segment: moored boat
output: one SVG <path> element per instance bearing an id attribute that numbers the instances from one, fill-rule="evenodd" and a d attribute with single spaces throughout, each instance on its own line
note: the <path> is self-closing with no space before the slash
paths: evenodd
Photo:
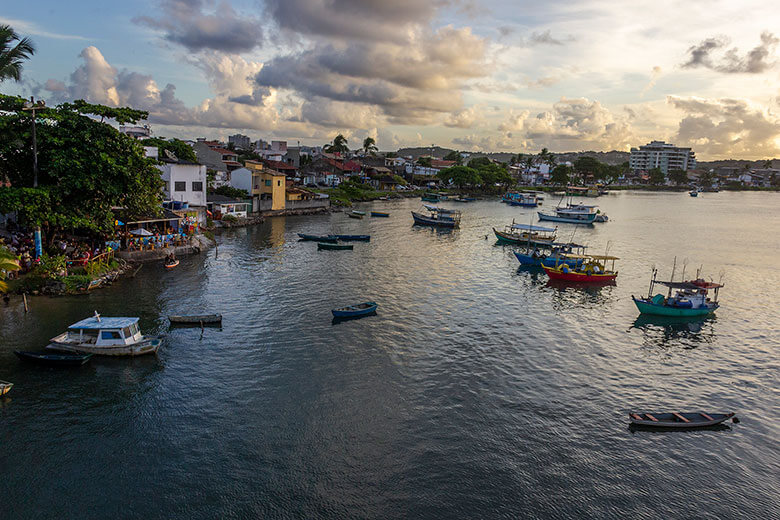
<path id="1" fill-rule="evenodd" d="M 434 194 L 424 194 L 421 196 L 421 200 L 427 202 L 438 202 L 440 201 L 440 197 L 438 195 Z"/>
<path id="2" fill-rule="evenodd" d="M 541 266 L 555 267 L 559 257 L 565 254 L 576 254 L 583 258 L 585 257 L 585 250 L 587 246 L 571 243 L 564 244 L 552 244 L 551 251 L 549 254 L 539 247 L 529 247 L 522 251 L 514 251 L 515 256 L 522 265 L 543 267 Z M 569 265 L 573 265 L 576 267 L 582 264 L 582 259 L 572 259 L 571 257 L 568 261 Z"/>
<path id="3" fill-rule="evenodd" d="M 55 353 L 48 351 L 44 352 L 14 351 L 14 353 L 20 360 L 49 366 L 68 367 L 81 366 L 87 363 L 94 354 L 60 353 Z"/>
<path id="4" fill-rule="evenodd" d="M 4 396 L 4 395 L 8 394 L 13 386 L 13 383 L 5 381 L 0 380 L 0 397 Z"/>
<path id="5" fill-rule="evenodd" d="M 550 246 L 555 242 L 556 236 L 557 228 L 552 228 L 536 226 L 524 224 L 517 224 L 513 222 L 502 231 L 493 228 L 494 233 L 500 242 L 518 244 Z"/>
<path id="6" fill-rule="evenodd" d="M 323 243 L 318 243 L 317 246 L 318 250 L 353 250 L 353 245 L 349 244 L 345 244 Z"/>
<path id="7" fill-rule="evenodd" d="M 366 214 L 366 212 L 364 211 L 354 210 L 353 209 L 351 213 L 356 215 L 365 216 Z"/>
<path id="8" fill-rule="evenodd" d="M 536 194 L 532 193 L 519 193 L 517 197 L 514 197 L 506 202 L 513 206 L 528 207 L 535 207 L 541 204 L 541 203 Z"/>
<path id="9" fill-rule="evenodd" d="M 301 241 L 306 241 L 329 242 L 334 242 L 334 243 L 338 240 L 329 235 L 317 235 L 298 233 L 298 235 Z"/>
<path id="10" fill-rule="evenodd" d="M 614 269 L 614 262 L 620 258 L 608 255 L 578 255 L 564 254 L 558 259 L 555 267 L 548 267 L 543 265 L 543 268 L 551 280 L 559 280 L 571 282 L 586 283 L 607 283 L 614 282 L 618 274 Z M 580 266 L 570 266 L 567 260 L 583 260 Z M 606 268 L 606 261 L 612 261 L 611 270 Z"/>
<path id="11" fill-rule="evenodd" d="M 177 267 L 179 264 L 180 263 L 178 259 L 175 260 L 166 262 L 164 265 L 166 269 L 171 269 Z"/>
<path id="12" fill-rule="evenodd" d="M 365 302 L 363 303 L 349 306 L 337 309 L 333 309 L 332 313 L 335 318 L 348 318 L 368 315 L 374 313 L 379 305 L 375 302 Z"/>
<path id="13" fill-rule="evenodd" d="M 539 211 L 538 216 L 540 221 L 548 221 L 566 223 L 586 225 L 591 225 L 595 220 L 597 215 L 596 213 L 582 214 L 552 214 L 546 213 Z"/>
<path id="14" fill-rule="evenodd" d="M 638 298 L 632 295 L 632 299 L 641 313 L 663 316 L 684 317 L 704 316 L 713 312 L 719 307 L 718 298 L 718 290 L 724 286 L 718 283 L 708 282 L 700 278 L 692 281 L 675 282 L 671 281 L 656 281 L 657 271 L 654 269 L 647 298 Z M 653 295 L 653 289 L 656 284 L 668 287 L 668 293 L 666 297 L 661 294 Z M 709 290 L 714 290 L 714 299 L 709 298 Z"/>
<path id="15" fill-rule="evenodd" d="M 428 205 L 422 205 L 431 213 L 428 215 L 411 211 L 415 224 L 451 228 L 458 227 L 461 219 L 461 212 L 456 210 L 450 210 Z"/>
<path id="16" fill-rule="evenodd" d="M 218 324 L 222 322 L 222 314 L 205 314 L 203 315 L 169 315 L 168 318 L 171 324 L 191 324 L 195 325 L 204 324 Z"/>
<path id="17" fill-rule="evenodd" d="M 370 235 L 354 235 L 341 234 L 337 235 L 329 235 L 330 238 L 334 238 L 338 241 L 370 241 Z"/>
<path id="18" fill-rule="evenodd" d="M 84 319 L 71 325 L 67 331 L 51 339 L 46 349 L 91 354 L 113 356 L 133 356 L 156 353 L 162 342 L 161 338 L 142 335 L 138 325 L 139 317 L 102 317 L 96 312 L 94 317 Z"/>
<path id="19" fill-rule="evenodd" d="M 694 190 L 696 189 L 692 190 L 689 193 L 691 197 L 698 197 L 698 190 Z"/>
<path id="20" fill-rule="evenodd" d="M 645 413 L 633 412 L 628 414 L 631 424 L 644 427 L 659 428 L 689 429 L 714 426 L 722 423 L 735 416 L 735 413 L 717 413 L 689 412 L 681 413 L 677 412 L 667 413 Z"/>
<path id="21" fill-rule="evenodd" d="M 389 217 L 390 215 L 389 213 L 385 212 L 371 211 L 370 215 L 372 216 L 370 217 Z"/>
<path id="22" fill-rule="evenodd" d="M 348 216 L 348 217 L 356 219 L 362 219 L 364 215 L 359 213 L 351 212 L 347 214 Z"/>

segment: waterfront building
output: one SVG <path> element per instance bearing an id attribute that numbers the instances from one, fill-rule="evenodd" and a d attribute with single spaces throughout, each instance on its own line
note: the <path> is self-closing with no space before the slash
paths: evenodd
<path id="1" fill-rule="evenodd" d="M 637 172 L 646 172 L 654 168 L 660 168 L 662 172 L 666 175 L 672 170 L 681 170 L 685 171 L 695 169 L 696 165 L 696 161 L 695 154 L 691 148 L 682 148 L 663 141 L 651 141 L 649 144 L 640 146 L 639 148 L 631 148 L 629 164 L 631 170 Z"/>
<path id="2" fill-rule="evenodd" d="M 158 147 L 144 147 L 146 155 L 163 163 L 155 166 L 161 171 L 161 178 L 164 182 L 163 189 L 165 199 L 176 203 L 174 208 L 183 210 L 190 209 L 190 213 L 196 215 L 199 222 L 205 221 L 207 178 L 207 166 L 180 159 L 172 153 L 166 150 L 163 156 L 158 157 Z"/>
<path id="3" fill-rule="evenodd" d="M 145 139 L 151 137 L 152 132 L 149 125 L 120 125 L 119 132 L 134 138 L 137 139 Z"/>

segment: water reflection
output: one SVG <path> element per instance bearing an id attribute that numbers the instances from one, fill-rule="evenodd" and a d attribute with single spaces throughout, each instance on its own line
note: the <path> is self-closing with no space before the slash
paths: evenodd
<path id="1" fill-rule="evenodd" d="M 575 283 L 559 280 L 552 280 L 548 278 L 544 286 L 552 295 L 553 305 L 557 310 L 579 305 L 585 305 L 589 307 L 599 306 L 609 303 L 612 299 L 612 293 L 615 283 L 603 284 L 596 285 L 590 284 Z"/>
<path id="2" fill-rule="evenodd" d="M 661 349 L 664 353 L 676 349 L 693 349 L 703 343 L 711 343 L 715 341 L 716 337 L 714 326 L 716 319 L 715 315 L 700 317 L 672 317 L 641 314 L 634 322 L 630 329 L 639 329 L 643 335 L 645 346 Z"/>

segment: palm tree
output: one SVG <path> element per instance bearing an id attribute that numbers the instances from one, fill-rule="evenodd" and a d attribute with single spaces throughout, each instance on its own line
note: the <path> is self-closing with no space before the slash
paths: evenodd
<path id="1" fill-rule="evenodd" d="M 328 144 L 323 147 L 323 150 L 328 153 L 338 153 L 345 154 L 349 152 L 348 143 L 347 139 L 341 134 L 339 134 L 334 138 L 333 142 Z"/>
<path id="2" fill-rule="evenodd" d="M 366 137 L 363 142 L 363 149 L 364 155 L 375 155 L 378 150 L 375 139 L 371 137 Z"/>
<path id="3" fill-rule="evenodd" d="M 773 160 L 766 160 L 763 165 L 764 168 L 767 169 L 771 169 L 773 166 Z"/>
<path id="4" fill-rule="evenodd" d="M 0 82 L 10 78 L 18 82 L 21 78 L 22 62 L 30 58 L 35 52 L 35 48 L 31 40 L 27 38 L 20 38 L 10 25 L 0 25 Z M 13 42 L 18 42 L 14 46 Z"/>
<path id="5" fill-rule="evenodd" d="M 6 283 L 3 281 L 6 275 L 5 272 L 15 271 L 20 269 L 20 264 L 14 255 L 7 249 L 1 246 L 0 247 L 0 293 L 6 292 L 8 288 Z"/>

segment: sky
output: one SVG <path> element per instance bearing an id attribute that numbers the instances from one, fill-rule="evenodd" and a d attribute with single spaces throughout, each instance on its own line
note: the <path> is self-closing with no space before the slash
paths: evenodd
<path id="1" fill-rule="evenodd" d="M 155 136 L 224 138 L 239 131 L 254 139 L 282 139 L 309 145 L 323 144 L 342 132 L 356 149 L 368 135 L 376 139 L 381 150 L 434 145 L 468 151 L 538 152 L 543 146 L 554 152 L 627 150 L 655 139 L 692 147 L 700 160 L 780 158 L 780 67 L 778 63 L 780 12 L 765 1 L 708 1 L 514 0 L 138 0 L 125 2 L 38 0 L 34 7 L 17 2 L 0 6 L 0 22 L 33 39 L 38 52 L 24 67 L 22 83 L 0 83 L 0 92 L 42 98 L 50 105 L 75 99 L 146 110 Z"/>

